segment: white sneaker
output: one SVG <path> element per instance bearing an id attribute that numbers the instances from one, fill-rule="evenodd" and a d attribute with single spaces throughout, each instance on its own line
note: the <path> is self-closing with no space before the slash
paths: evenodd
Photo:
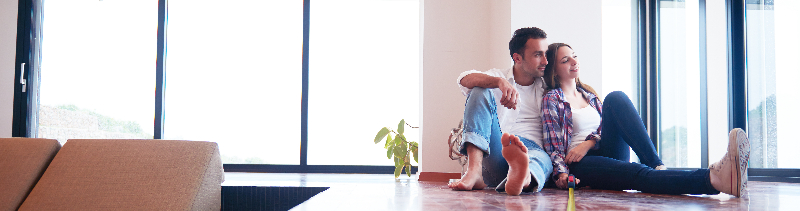
<path id="1" fill-rule="evenodd" d="M 738 128 L 734 128 L 729 134 L 729 142 L 727 152 L 721 160 L 709 166 L 711 172 L 711 176 L 715 177 L 722 185 L 721 192 L 732 195 L 736 197 L 741 197 L 746 190 L 748 178 L 749 148 L 750 147 L 746 132 Z"/>

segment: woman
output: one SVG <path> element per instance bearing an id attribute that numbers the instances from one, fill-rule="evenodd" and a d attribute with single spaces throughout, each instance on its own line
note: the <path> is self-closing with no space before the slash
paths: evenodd
<path id="1" fill-rule="evenodd" d="M 633 189 L 648 193 L 679 194 L 717 194 L 721 192 L 740 197 L 746 188 L 749 151 L 749 144 L 746 133 L 738 128 L 730 131 L 728 151 L 722 159 L 708 168 L 691 171 L 666 170 L 657 153 L 637 112 L 626 95 L 621 92 L 612 92 L 604 99 L 605 107 L 593 89 L 579 80 L 580 66 L 577 56 L 569 45 L 562 43 L 549 44 L 546 54 L 548 62 L 543 76 L 548 90 L 543 99 L 542 112 L 545 151 L 549 154 L 553 162 L 553 178 L 557 186 L 563 189 L 567 187 L 568 174 L 574 174 L 580 187 L 588 186 L 595 189 L 624 190 Z M 628 145 L 638 154 L 642 164 L 630 163 Z"/>

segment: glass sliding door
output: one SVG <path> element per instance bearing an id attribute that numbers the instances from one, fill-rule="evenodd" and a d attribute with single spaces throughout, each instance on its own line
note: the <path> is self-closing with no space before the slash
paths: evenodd
<path id="1" fill-rule="evenodd" d="M 377 132 L 384 127 L 396 128 L 401 119 L 414 126 L 420 126 L 419 110 L 420 106 L 419 97 L 420 26 L 419 22 L 420 1 L 412 0 L 380 1 L 368 0 L 340 0 L 336 1 L 315 1 L 311 4 L 309 58 L 308 165 L 394 165 L 393 160 L 388 159 L 383 144 L 374 144 L 373 140 Z M 405 136 L 411 141 L 419 141 L 419 129 L 406 128 Z"/>
<path id="2" fill-rule="evenodd" d="M 182 139 L 218 142 L 223 163 L 230 164 L 299 164 L 300 150 L 300 104 L 302 89 L 303 2 L 298 0 L 290 1 L 268 1 L 246 0 L 224 1 L 196 0 L 169 0 L 169 19 L 167 36 L 168 52 L 166 62 L 165 117 L 164 132 L 165 139 Z"/>
<path id="3" fill-rule="evenodd" d="M 800 161 L 798 161 L 796 149 L 800 148 L 800 144 L 796 140 L 796 131 L 800 125 L 797 121 L 800 117 L 800 112 L 797 108 L 800 102 L 795 91 L 800 77 L 796 63 L 799 54 L 800 44 L 797 39 L 800 35 L 800 14 L 796 11 L 800 10 L 800 2 L 788 0 L 765 1 L 747 1 L 746 7 L 747 49 L 747 99 L 748 133 L 751 143 L 751 151 L 750 164 L 751 168 L 800 168 Z"/>
<path id="4" fill-rule="evenodd" d="M 707 117 L 708 157 L 709 163 L 714 163 L 723 157 L 726 152 L 728 141 L 729 126 L 728 121 L 728 60 L 727 19 L 725 1 L 716 1 L 706 0 L 706 46 L 707 92 Z"/>
<path id="5" fill-rule="evenodd" d="M 156 47 L 156 36 L 158 13 L 157 1 L 44 1 L 43 9 L 46 13 L 42 21 L 42 56 L 40 72 L 39 102 L 38 107 L 38 125 L 33 126 L 37 131 L 37 137 L 58 139 L 62 144 L 68 139 L 81 138 L 93 138 L 142 139 L 153 138 L 154 112 L 154 93 L 155 81 L 154 66 Z"/>
<path id="6" fill-rule="evenodd" d="M 659 104 L 660 109 L 659 150 L 664 164 L 670 167 L 700 167 L 700 135 L 700 102 L 699 47 L 699 23 L 699 4 L 697 0 L 677 0 L 671 1 L 661 0 L 659 11 L 660 68 L 658 72 L 659 76 Z"/>

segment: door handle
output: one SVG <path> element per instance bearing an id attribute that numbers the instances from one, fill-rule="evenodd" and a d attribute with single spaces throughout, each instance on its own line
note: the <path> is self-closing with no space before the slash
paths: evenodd
<path id="1" fill-rule="evenodd" d="M 22 86 L 22 92 L 26 92 L 26 81 L 24 73 L 25 71 L 25 63 L 21 63 L 21 70 L 20 79 L 20 83 Z"/>

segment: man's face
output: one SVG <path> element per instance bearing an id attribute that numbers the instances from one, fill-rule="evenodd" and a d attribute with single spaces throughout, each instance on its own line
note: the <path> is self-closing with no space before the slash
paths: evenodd
<path id="1" fill-rule="evenodd" d="M 528 39 L 523 55 L 515 54 L 515 61 L 520 65 L 523 72 L 530 75 L 534 77 L 543 77 L 545 68 L 548 63 L 545 54 L 548 44 L 546 39 Z"/>

